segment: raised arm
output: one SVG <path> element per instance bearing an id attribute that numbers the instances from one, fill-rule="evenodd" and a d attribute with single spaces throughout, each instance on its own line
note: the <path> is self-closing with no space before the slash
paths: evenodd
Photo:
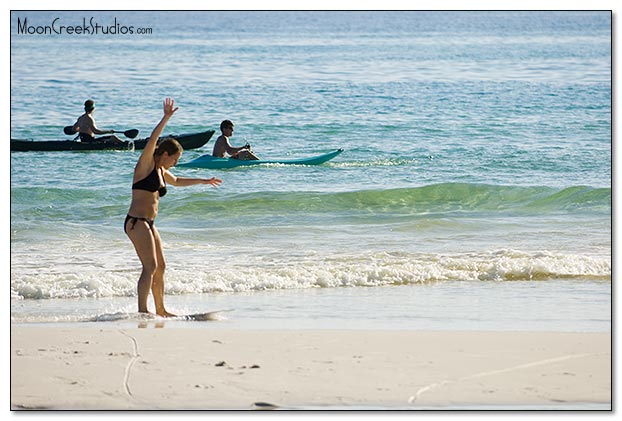
<path id="1" fill-rule="evenodd" d="M 163 104 L 163 109 L 164 115 L 160 121 L 154 129 L 139 159 L 139 163 L 144 160 L 151 162 L 157 146 L 157 142 L 163 130 L 171 116 L 178 110 L 178 107 L 174 107 L 174 100 L 170 98 L 166 98 Z"/>

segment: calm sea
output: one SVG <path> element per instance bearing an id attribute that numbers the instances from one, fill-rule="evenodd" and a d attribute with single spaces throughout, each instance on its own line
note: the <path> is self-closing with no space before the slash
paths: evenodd
<path id="1" fill-rule="evenodd" d="M 74 123 L 88 97 L 96 102 L 95 118 L 100 129 L 139 129 L 145 138 L 160 119 L 163 97 L 173 96 L 180 108 L 164 132 L 174 134 L 217 129 L 221 120 L 230 118 L 237 125 L 232 144 L 251 143 L 258 156 L 269 158 L 299 158 L 345 148 L 340 157 L 320 166 L 263 166 L 230 170 L 176 169 L 177 176 L 221 177 L 222 187 L 173 188 L 161 201 L 157 225 L 163 238 L 167 263 L 166 289 L 169 311 L 183 313 L 233 308 L 217 326 L 442 329 L 516 329 L 572 331 L 610 331 L 611 317 L 611 14 L 607 12 L 11 12 L 11 139 L 65 140 L 61 127 Z M 13 323 L 144 322 L 135 312 L 139 261 L 121 226 L 130 203 L 132 174 L 139 152 L 15 153 L 11 153 L 11 311 Z M 212 151 L 213 140 L 202 149 L 184 151 L 182 163 Z"/>

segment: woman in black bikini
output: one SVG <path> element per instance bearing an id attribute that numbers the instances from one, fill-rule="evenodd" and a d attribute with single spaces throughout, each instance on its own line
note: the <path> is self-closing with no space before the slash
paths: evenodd
<path id="1" fill-rule="evenodd" d="M 177 110 L 172 99 L 168 98 L 164 101 L 164 116 L 153 131 L 139 159 L 134 172 L 132 191 L 132 200 L 128 214 L 125 220 L 124 229 L 134 246 L 142 265 L 142 270 L 138 283 L 138 312 L 148 313 L 147 304 L 150 289 L 152 291 L 157 314 L 164 317 L 175 316 L 164 309 L 164 279 L 165 263 L 160 236 L 154 224 L 158 209 L 159 198 L 165 195 L 167 190 L 166 183 L 176 186 L 188 186 L 198 184 L 220 185 L 222 181 L 216 178 L 206 179 L 175 177 L 168 169 L 176 164 L 182 153 L 182 146 L 175 139 L 166 139 L 157 146 L 157 141 L 169 119 Z"/>

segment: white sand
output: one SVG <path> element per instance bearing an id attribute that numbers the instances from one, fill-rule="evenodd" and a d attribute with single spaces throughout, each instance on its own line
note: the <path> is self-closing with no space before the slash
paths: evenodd
<path id="1" fill-rule="evenodd" d="M 286 409 L 353 408 L 417 409 L 422 408 L 454 409 L 475 406 L 502 406 L 506 408 L 525 409 L 550 405 L 611 404 L 611 335 L 606 333 L 473 332 L 293 330 L 227 330 L 204 328 L 149 328 L 21 326 L 11 328 L 11 408 L 20 409 L 258 409 L 255 403 L 264 402 Z"/>

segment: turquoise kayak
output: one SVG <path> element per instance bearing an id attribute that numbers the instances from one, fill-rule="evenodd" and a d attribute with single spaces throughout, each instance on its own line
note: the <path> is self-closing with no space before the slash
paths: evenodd
<path id="1" fill-rule="evenodd" d="M 218 158 L 208 154 L 199 157 L 186 163 L 177 164 L 177 167 L 206 168 L 211 169 L 226 169 L 239 167 L 254 166 L 264 164 L 306 165 L 317 165 L 322 164 L 334 158 L 344 151 L 342 148 L 328 153 L 308 158 L 292 159 L 262 160 L 242 160 L 227 158 Z"/>

